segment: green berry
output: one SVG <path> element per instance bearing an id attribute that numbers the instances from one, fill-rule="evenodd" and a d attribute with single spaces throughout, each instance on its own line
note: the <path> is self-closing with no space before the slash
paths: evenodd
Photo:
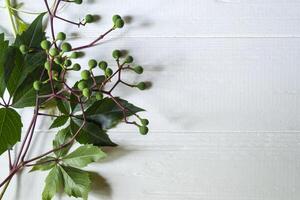
<path id="1" fill-rule="evenodd" d="M 140 126 L 139 128 L 139 132 L 143 135 L 146 135 L 149 131 L 148 127 L 144 126 Z"/>
<path id="2" fill-rule="evenodd" d="M 23 55 L 24 54 L 27 53 L 28 49 L 27 46 L 23 45 L 20 45 L 19 49 Z"/>
<path id="3" fill-rule="evenodd" d="M 59 55 L 59 50 L 57 48 L 53 48 L 49 50 L 49 52 L 50 56 L 54 57 L 58 55 Z"/>
<path id="4" fill-rule="evenodd" d="M 91 23 L 95 20 L 94 19 L 93 15 L 89 14 L 85 16 L 85 22 L 87 23 Z"/>
<path id="5" fill-rule="evenodd" d="M 80 64 L 76 63 L 77 64 L 74 64 L 72 69 L 75 71 L 80 71 L 81 69 L 81 68 Z"/>
<path id="6" fill-rule="evenodd" d="M 113 70 L 110 68 L 106 68 L 105 73 L 106 76 L 109 77 L 113 74 Z"/>
<path id="7" fill-rule="evenodd" d="M 127 56 L 125 60 L 125 63 L 132 63 L 134 59 L 133 58 L 132 56 Z"/>
<path id="8" fill-rule="evenodd" d="M 138 83 L 138 85 L 136 85 L 137 88 L 141 90 L 145 90 L 146 89 L 146 85 L 145 82 L 142 82 Z"/>
<path id="9" fill-rule="evenodd" d="M 62 41 L 66 39 L 66 34 L 62 32 L 59 32 L 56 37 L 57 40 L 61 40 Z"/>
<path id="10" fill-rule="evenodd" d="M 65 42 L 65 44 L 64 42 L 61 46 L 62 51 L 67 52 L 71 51 L 72 49 L 72 47 L 70 43 Z"/>
<path id="11" fill-rule="evenodd" d="M 114 15 L 112 18 L 112 19 L 115 24 L 117 20 L 122 18 L 119 16 L 121 15 Z"/>
<path id="12" fill-rule="evenodd" d="M 72 65 L 72 61 L 68 59 L 66 61 L 65 59 L 64 65 L 68 67 Z"/>
<path id="13" fill-rule="evenodd" d="M 74 0 L 74 3 L 78 4 L 82 4 L 82 0 Z"/>
<path id="14" fill-rule="evenodd" d="M 61 65 L 63 63 L 63 59 L 60 57 L 56 57 L 54 60 L 55 63 L 59 65 Z"/>
<path id="15" fill-rule="evenodd" d="M 96 100 L 102 100 L 103 98 L 103 94 L 99 92 L 97 92 L 95 96 L 96 98 Z"/>
<path id="16" fill-rule="evenodd" d="M 83 80 L 88 80 L 90 77 L 90 72 L 88 70 L 84 70 L 81 72 L 81 76 Z"/>
<path id="17" fill-rule="evenodd" d="M 40 47 L 41 45 L 42 49 L 47 50 L 49 50 L 51 46 L 51 42 L 47 40 L 43 40 L 40 44 Z"/>
<path id="18" fill-rule="evenodd" d="M 90 69 L 92 69 L 96 67 L 97 65 L 97 61 L 93 59 L 92 59 L 88 61 L 88 65 Z"/>
<path id="19" fill-rule="evenodd" d="M 83 96 L 87 97 L 88 99 L 90 96 L 90 90 L 88 88 L 84 88 L 82 91 Z"/>
<path id="20" fill-rule="evenodd" d="M 42 85 L 41 81 L 35 81 L 33 84 L 33 86 L 34 90 L 39 91 L 40 90 Z"/>
<path id="21" fill-rule="evenodd" d="M 44 67 L 48 72 L 50 69 L 50 62 L 48 61 L 44 63 Z"/>
<path id="22" fill-rule="evenodd" d="M 79 90 L 83 91 L 84 89 L 88 87 L 87 83 L 85 82 L 87 81 L 80 81 L 77 86 Z"/>
<path id="23" fill-rule="evenodd" d="M 107 66 L 108 66 L 107 62 L 103 61 L 101 61 L 101 63 L 100 61 L 98 65 L 100 69 L 105 70 L 106 70 Z"/>
<path id="24" fill-rule="evenodd" d="M 118 28 L 123 28 L 125 23 L 123 19 L 117 19 L 115 22 L 115 26 Z"/>
<path id="25" fill-rule="evenodd" d="M 113 58 L 118 59 L 121 57 L 121 51 L 119 50 L 114 50 L 112 54 Z"/>
<path id="26" fill-rule="evenodd" d="M 147 119 L 142 119 L 140 120 L 143 126 L 147 126 L 149 124 L 149 120 Z"/>
<path id="27" fill-rule="evenodd" d="M 70 56 L 70 58 L 75 59 L 79 57 L 79 53 L 77 52 L 73 52 Z"/>
<path id="28" fill-rule="evenodd" d="M 134 72 L 136 72 L 138 74 L 142 74 L 143 72 L 143 67 L 139 66 L 137 66 L 133 68 Z"/>

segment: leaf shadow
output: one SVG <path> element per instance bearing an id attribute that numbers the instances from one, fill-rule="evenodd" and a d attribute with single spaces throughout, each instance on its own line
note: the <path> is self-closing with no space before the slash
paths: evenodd
<path id="1" fill-rule="evenodd" d="M 89 172 L 91 179 L 92 183 L 91 188 L 91 193 L 100 197 L 106 197 L 110 198 L 112 195 L 112 188 L 110 184 L 109 184 L 105 178 L 98 173 L 96 172 L 91 171 Z"/>

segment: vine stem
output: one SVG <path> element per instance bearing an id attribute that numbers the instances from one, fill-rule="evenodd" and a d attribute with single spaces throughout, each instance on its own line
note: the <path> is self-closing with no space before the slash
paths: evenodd
<path id="1" fill-rule="evenodd" d="M 6 183 L 1 193 L 0 194 L 0 200 L 2 200 L 5 193 L 11 181 L 11 179 L 9 179 Z"/>
<path id="2" fill-rule="evenodd" d="M 9 16 L 10 21 L 11 23 L 14 36 L 18 35 L 17 34 L 17 28 L 15 22 L 13 18 L 14 18 L 13 16 L 13 12 L 11 8 L 11 4 L 10 0 L 5 0 L 5 4 L 7 8 Z"/>

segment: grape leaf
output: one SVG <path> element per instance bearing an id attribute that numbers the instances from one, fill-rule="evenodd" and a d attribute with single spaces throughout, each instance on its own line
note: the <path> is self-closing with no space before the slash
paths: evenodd
<path id="1" fill-rule="evenodd" d="M 58 148 L 62 145 L 68 142 L 71 138 L 70 128 L 68 126 L 67 128 L 60 130 L 56 135 L 54 140 L 53 141 L 53 147 L 54 149 Z M 71 147 L 73 146 L 71 144 L 59 150 L 54 152 L 57 157 L 60 157 L 66 155 Z"/>
<path id="2" fill-rule="evenodd" d="M 64 125 L 68 121 L 69 117 L 70 116 L 64 115 L 60 115 L 62 116 L 57 117 L 53 122 L 50 127 L 50 129 L 60 127 Z"/>
<path id="3" fill-rule="evenodd" d="M 9 108 L 1 108 L 0 111 L 0 155 L 13 146 L 19 141 L 20 141 L 21 134 L 21 130 L 23 126 L 20 115 L 13 109 Z"/>
<path id="4" fill-rule="evenodd" d="M 62 158 L 63 163 L 69 166 L 81 168 L 84 167 L 93 162 L 95 162 L 102 158 L 106 157 L 106 155 L 102 150 L 101 152 L 100 148 L 92 145 L 85 145 L 78 148 L 74 151 Z"/>
<path id="5" fill-rule="evenodd" d="M 40 170 L 41 171 L 46 171 L 51 169 L 57 164 L 55 160 L 57 159 L 53 157 L 48 156 L 50 157 L 45 157 L 36 162 L 34 166 L 30 171 L 31 172 Z"/>

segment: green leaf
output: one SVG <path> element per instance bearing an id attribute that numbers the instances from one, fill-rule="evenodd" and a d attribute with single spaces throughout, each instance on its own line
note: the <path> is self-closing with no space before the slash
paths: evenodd
<path id="1" fill-rule="evenodd" d="M 61 166 L 60 168 L 63 176 L 64 184 L 64 189 L 65 193 L 69 195 L 77 198 L 80 197 L 84 199 L 88 199 L 88 194 L 90 190 L 91 186 L 91 181 L 88 172 L 80 170 L 76 168 L 71 167 Z"/>
<path id="2" fill-rule="evenodd" d="M 82 125 L 84 120 L 73 117 L 71 120 L 70 126 L 71 128 L 71 133 L 74 135 L 79 131 L 79 133 L 76 138 L 77 141 L 81 144 L 92 144 L 98 146 L 117 146 L 116 144 L 111 141 L 109 137 L 103 129 L 98 125 L 92 122 L 86 122 L 85 126 L 80 130 L 79 130 Z"/>
<path id="3" fill-rule="evenodd" d="M 34 166 L 30 171 L 31 172 L 40 170 L 38 171 L 46 171 L 51 169 L 57 164 L 56 162 L 56 158 L 52 157 L 46 157 L 44 158 L 43 158 L 36 162 Z"/>
<path id="4" fill-rule="evenodd" d="M 60 130 L 56 135 L 54 140 L 53 141 L 53 147 L 54 149 L 58 148 L 62 145 L 67 143 L 71 138 L 70 128 L 68 126 L 67 128 Z M 69 152 L 69 150 L 72 146 L 71 144 L 59 150 L 54 152 L 57 157 L 61 157 L 65 155 Z"/>
<path id="5" fill-rule="evenodd" d="M 42 200 L 51 200 L 55 195 L 63 186 L 64 182 L 63 183 L 63 178 L 62 174 L 61 169 L 59 166 L 55 166 L 49 173 L 45 181 L 45 186 L 42 195 Z"/>
<path id="6" fill-rule="evenodd" d="M 62 99 L 57 99 L 56 102 L 58 108 L 60 112 L 66 115 L 69 115 L 70 113 L 70 107 L 69 102 L 61 100 Z"/>
<path id="7" fill-rule="evenodd" d="M 81 168 L 84 167 L 93 162 L 95 162 L 102 158 L 106 157 L 106 155 L 102 150 L 101 152 L 100 148 L 92 145 L 85 145 L 78 148 L 74 151 L 69 154 L 62 159 L 63 163 L 69 166 Z"/>
<path id="8" fill-rule="evenodd" d="M 124 119 L 124 115 L 122 109 L 110 98 L 106 98 L 102 100 L 94 102 L 94 104 L 88 108 L 86 112 L 87 120 L 95 123 L 102 127 L 104 129 L 109 129 L 114 127 Z M 130 111 L 126 113 L 126 116 L 130 116 L 138 112 L 144 111 L 144 110 L 140 108 L 135 106 L 127 101 L 119 98 L 116 98 L 119 103 L 125 108 L 129 110 Z"/>
<path id="9" fill-rule="evenodd" d="M 20 115 L 14 110 L 10 108 L 1 108 L 0 111 L 0 155 L 13 146 L 19 141 L 20 141 L 21 134 L 21 130 L 23 126 Z"/>
<path id="10" fill-rule="evenodd" d="M 50 127 L 50 129 L 60 127 L 64 125 L 65 125 L 69 118 L 69 116 L 63 115 L 58 117 L 53 121 L 53 122 Z"/>
<path id="11" fill-rule="evenodd" d="M 30 48 L 36 48 L 40 49 L 40 42 L 45 39 L 45 33 L 43 28 L 43 24 L 42 24 L 45 13 L 42 13 L 31 23 L 27 30 L 22 33 L 21 35 L 17 35 L 14 45 L 16 46 L 25 45 Z"/>

